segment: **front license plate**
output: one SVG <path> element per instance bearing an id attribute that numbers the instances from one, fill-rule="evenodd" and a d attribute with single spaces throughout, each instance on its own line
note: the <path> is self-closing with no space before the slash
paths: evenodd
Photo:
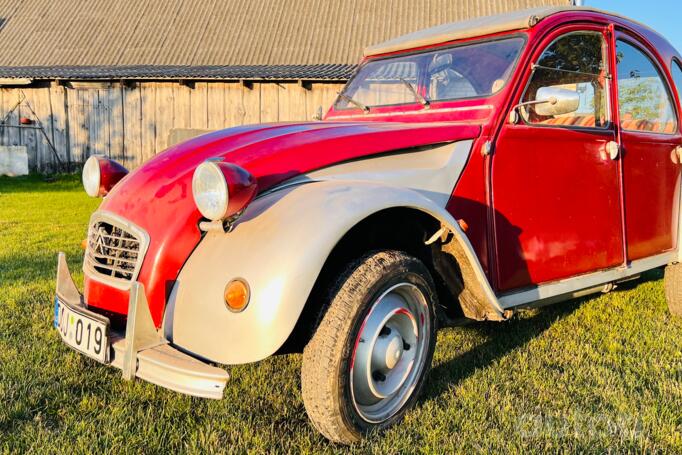
<path id="1" fill-rule="evenodd" d="M 61 336 L 64 342 L 73 348 L 103 363 L 108 361 L 109 342 L 108 335 L 107 324 L 84 315 L 66 305 L 57 298 L 55 304 L 55 325 Z"/>

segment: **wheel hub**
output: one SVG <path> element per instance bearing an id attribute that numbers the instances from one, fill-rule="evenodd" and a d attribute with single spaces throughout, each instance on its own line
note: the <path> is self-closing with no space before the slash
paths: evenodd
<path id="1" fill-rule="evenodd" d="M 403 340 L 397 331 L 391 331 L 389 335 L 379 337 L 372 353 L 372 364 L 384 372 L 387 372 L 395 367 L 402 357 L 403 353 Z"/>

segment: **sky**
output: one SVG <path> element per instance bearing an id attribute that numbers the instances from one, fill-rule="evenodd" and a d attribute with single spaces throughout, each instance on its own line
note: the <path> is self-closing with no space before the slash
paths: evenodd
<path id="1" fill-rule="evenodd" d="M 656 30 L 668 39 L 678 51 L 682 51 L 682 5 L 682 0 L 584 0 L 584 6 L 592 7 L 619 13 L 641 22 Z"/>

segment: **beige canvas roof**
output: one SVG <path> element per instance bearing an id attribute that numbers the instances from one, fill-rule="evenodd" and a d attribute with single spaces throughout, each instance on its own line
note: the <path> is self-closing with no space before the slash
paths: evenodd
<path id="1" fill-rule="evenodd" d="M 369 56 L 410 49 L 452 41 L 503 32 L 530 28 L 547 17 L 561 12 L 578 10 L 598 12 L 605 12 L 594 8 L 584 7 L 540 7 L 521 10 L 445 24 L 407 34 L 384 42 L 367 47 L 364 52 L 364 56 Z M 612 13 L 607 14 L 618 16 Z"/>

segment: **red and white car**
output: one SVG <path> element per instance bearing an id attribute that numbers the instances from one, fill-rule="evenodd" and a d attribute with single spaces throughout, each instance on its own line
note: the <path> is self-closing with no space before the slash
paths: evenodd
<path id="1" fill-rule="evenodd" d="M 90 157 L 82 178 L 88 195 L 105 197 L 90 221 L 84 264 L 84 295 L 74 285 L 62 254 L 59 261 L 54 323 L 69 346 L 122 370 L 125 379 L 139 378 L 190 395 L 221 399 L 229 374 L 217 366 L 256 362 L 276 353 L 303 351 L 301 392 L 312 423 L 331 440 L 348 443 L 395 423 L 416 400 L 433 357 L 436 329 L 467 319 L 505 321 L 518 309 L 605 291 L 650 269 L 666 267 L 665 285 L 671 312 L 682 314 L 680 258 L 680 194 L 682 57 L 664 38 L 650 28 L 623 17 L 586 8 L 542 8 L 435 27 L 367 48 L 361 66 L 322 121 L 242 126 L 205 135 L 166 150 L 130 174 L 111 159 Z"/>

